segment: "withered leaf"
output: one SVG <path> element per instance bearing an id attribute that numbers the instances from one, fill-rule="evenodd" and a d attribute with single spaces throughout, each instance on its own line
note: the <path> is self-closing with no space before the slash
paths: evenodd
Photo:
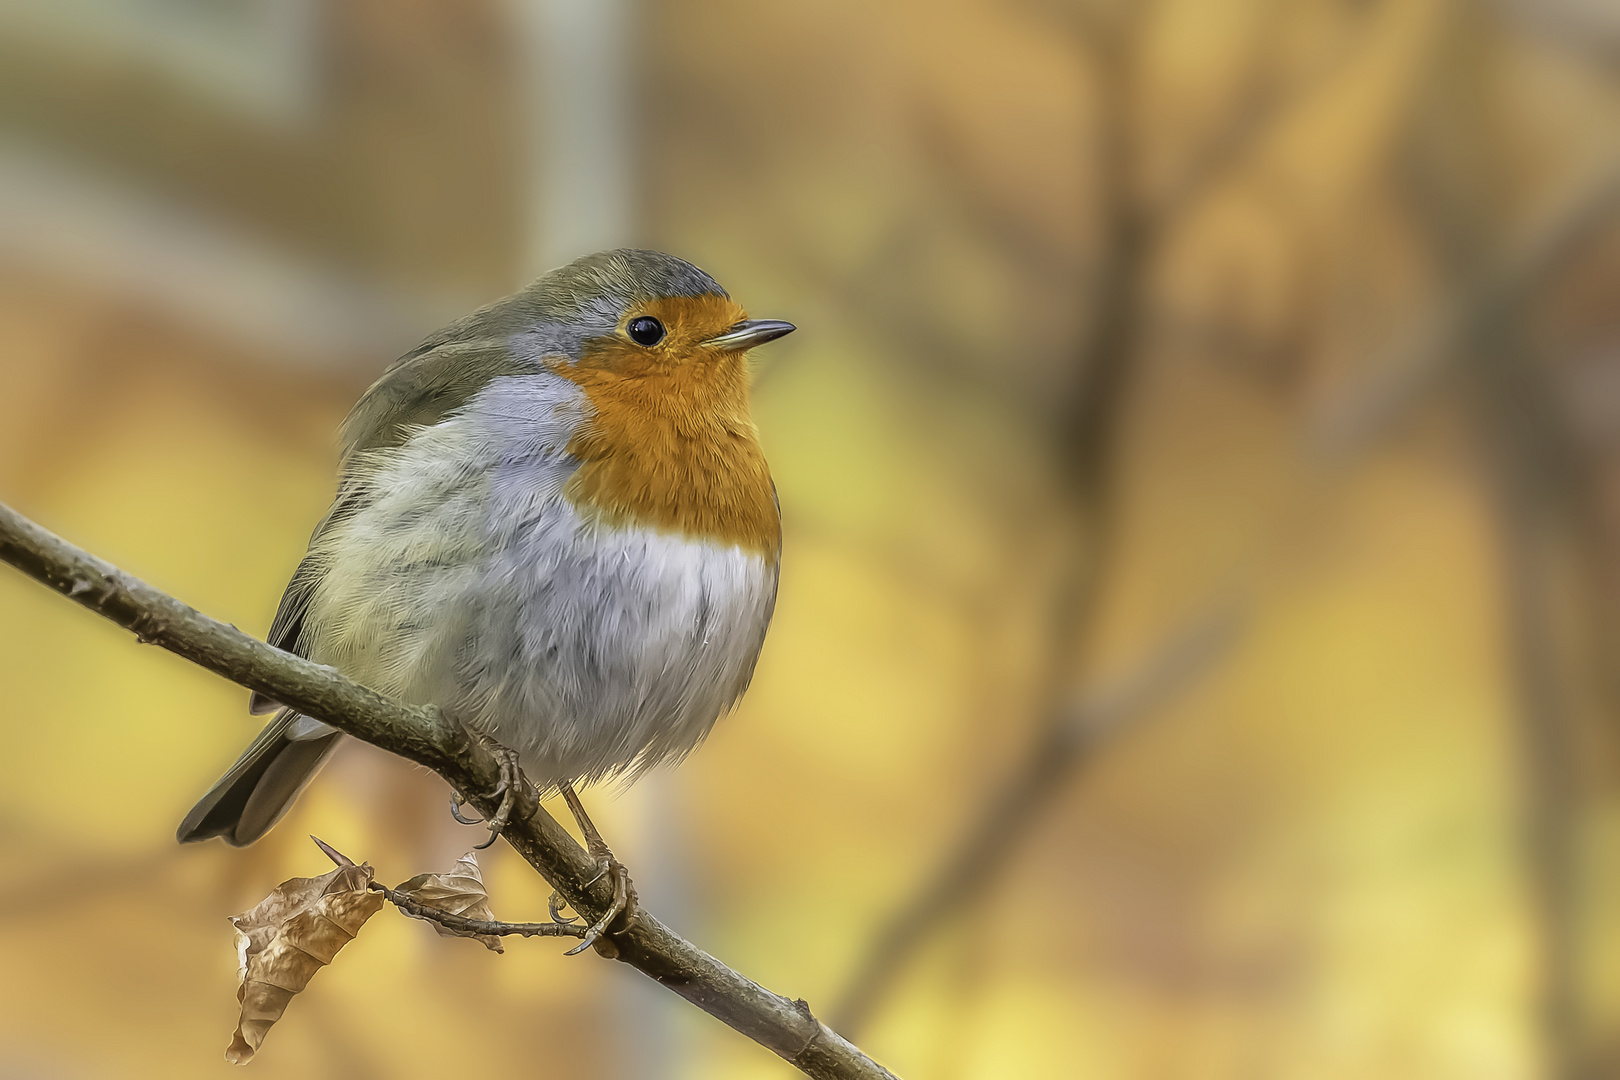
<path id="1" fill-rule="evenodd" d="M 348 864 L 317 878 L 297 878 L 284 882 L 254 908 L 230 919 L 236 928 L 240 974 L 238 997 L 241 1007 L 240 1021 L 225 1057 L 236 1065 L 252 1059 L 271 1026 L 282 1016 L 293 996 L 302 991 L 319 968 L 326 965 L 384 903 L 381 893 L 367 890 L 374 874 L 370 866 Z"/>
<path id="2" fill-rule="evenodd" d="M 495 921 L 475 853 L 470 851 L 459 859 L 447 873 L 419 875 L 399 885 L 395 891 L 426 907 L 474 920 Z M 499 936 L 454 930 L 425 918 L 441 936 L 457 936 L 474 937 L 492 951 L 503 954 L 504 948 Z M 423 918 L 405 911 L 411 918 Z"/>

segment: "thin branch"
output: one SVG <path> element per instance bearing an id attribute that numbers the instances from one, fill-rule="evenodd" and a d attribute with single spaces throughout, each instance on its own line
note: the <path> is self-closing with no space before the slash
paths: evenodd
<path id="1" fill-rule="evenodd" d="M 1615 18 L 1613 6 L 1594 2 L 1582 3 L 1577 0 L 1496 0 L 1494 6 L 1507 18 L 1555 45 L 1569 54 L 1610 70 L 1610 74 L 1620 70 L 1620 19 Z"/>
<path id="2" fill-rule="evenodd" d="M 1099 3 L 1052 0 L 1018 0 L 1008 6 L 1016 9 L 1047 31 L 1068 38 L 1075 46 L 1092 52 L 1116 46 L 1123 34 L 1123 24 L 1130 16 L 1117 10 L 1110 14 L 1100 10 Z"/>
<path id="3" fill-rule="evenodd" d="M 515 923 L 491 920 L 472 919 L 415 901 L 410 892 L 402 892 L 373 881 L 368 886 L 408 915 L 436 923 L 460 936 L 561 936 L 584 937 L 588 928 L 581 922 L 556 918 L 544 923 Z M 338 866 L 354 866 L 354 861 L 319 838 L 311 835 L 311 840 Z"/>
<path id="4" fill-rule="evenodd" d="M 1247 611 L 1240 603 L 1226 602 L 1173 634 L 1139 668 L 1117 684 L 1063 712 L 1061 722 L 1048 728 L 1016 773 L 1006 780 L 983 813 L 873 940 L 864 963 L 832 1013 L 838 1031 L 856 1032 L 873 1014 L 910 958 L 940 923 L 989 887 L 1015 850 L 1028 826 L 1113 733 L 1167 703 L 1215 665 L 1237 639 Z"/>
<path id="5" fill-rule="evenodd" d="M 1151 217 L 1155 231 L 1162 234 L 1185 219 L 1186 212 L 1258 151 L 1282 120 L 1345 71 L 1369 36 L 1364 30 L 1335 46 L 1332 56 L 1311 65 L 1307 73 L 1284 83 L 1265 70 L 1263 57 L 1255 61 L 1240 92 L 1238 104 L 1222 126 L 1195 151 L 1190 161 L 1164 194 L 1154 201 Z M 1263 37 L 1254 52 L 1263 55 L 1270 40 L 1277 36 L 1282 24 L 1281 4 L 1274 4 L 1262 19 Z"/>
<path id="6" fill-rule="evenodd" d="M 1325 465 L 1350 460 L 1389 430 L 1442 379 L 1462 353 L 1458 345 L 1511 300 L 1526 295 L 1557 270 L 1609 220 L 1620 213 L 1620 156 L 1616 156 L 1557 198 L 1493 266 L 1470 281 L 1464 282 L 1382 353 L 1365 385 L 1313 424 L 1312 449 Z"/>
<path id="7" fill-rule="evenodd" d="M 1073 274 L 1079 256 L 1041 213 L 1022 202 L 1016 205 L 986 189 L 977 167 L 981 157 L 949 123 L 942 107 L 916 109 L 915 131 L 918 148 L 923 153 L 932 178 L 963 222 L 1023 267 L 1037 275 L 1067 278 Z"/>
<path id="8" fill-rule="evenodd" d="M 406 705 L 383 697 L 328 668 L 274 648 L 201 613 L 63 540 L 0 502 L 0 560 L 136 634 L 142 642 L 156 644 L 242 686 L 255 690 L 347 733 L 437 772 L 488 818 L 496 812 L 499 800 L 490 797 L 501 777 L 496 758 L 457 723 L 433 709 Z M 808 1004 L 771 993 L 683 939 L 642 909 L 597 944 L 598 952 L 631 965 L 813 1077 L 882 1080 L 893 1075 L 813 1016 Z M 613 886 L 598 874 L 597 864 L 541 806 L 526 783 L 527 797 L 504 831 L 505 839 L 582 915 L 593 920 L 607 910 Z"/>
<path id="9" fill-rule="evenodd" d="M 500 936 L 585 937 L 587 926 L 580 922 L 514 923 L 510 922 L 472 919 L 435 908 L 413 900 L 409 893 L 403 893 L 374 881 L 368 886 L 371 890 L 380 892 L 386 900 L 407 914 L 436 923 L 459 935 L 472 937 L 482 935 Z"/>

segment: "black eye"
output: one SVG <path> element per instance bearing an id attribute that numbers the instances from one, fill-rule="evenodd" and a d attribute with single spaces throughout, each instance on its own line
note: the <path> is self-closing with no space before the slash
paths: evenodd
<path id="1" fill-rule="evenodd" d="M 631 339 L 638 344 L 644 346 L 653 346 L 663 339 L 665 335 L 665 328 L 657 318 L 643 316 L 633 319 L 628 323 L 627 331 Z"/>

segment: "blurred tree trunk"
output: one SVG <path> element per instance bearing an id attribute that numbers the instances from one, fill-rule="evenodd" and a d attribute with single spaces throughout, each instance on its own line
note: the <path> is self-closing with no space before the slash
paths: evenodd
<path id="1" fill-rule="evenodd" d="M 1521 839 L 1539 957 L 1535 1007 L 1547 1077 L 1564 1080 L 1590 1076 L 1594 1052 L 1582 998 L 1581 863 L 1578 838 L 1587 804 L 1579 758 L 1581 741 L 1580 660 L 1589 655 L 1576 611 L 1603 593 L 1592 556 L 1595 493 L 1591 463 L 1582 455 L 1559 397 L 1548 358 L 1536 355 L 1525 321 L 1539 275 L 1522 291 L 1506 295 L 1457 341 L 1459 389 L 1495 507 L 1505 608 L 1504 645 L 1516 691 L 1523 816 Z M 1493 98 L 1502 58 L 1498 29 L 1477 8 L 1459 10 L 1425 108 L 1412 132 L 1405 165 L 1413 212 L 1444 277 L 1472 289 L 1500 249 L 1514 214 L 1512 187 L 1520 181 Z"/>

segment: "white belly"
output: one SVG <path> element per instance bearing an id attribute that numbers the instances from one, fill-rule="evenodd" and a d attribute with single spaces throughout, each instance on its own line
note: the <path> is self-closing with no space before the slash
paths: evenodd
<path id="1" fill-rule="evenodd" d="M 477 409 L 423 431 L 400 449 L 379 456 L 364 508 L 331 528 L 313 547 L 327 565 L 304 621 L 305 654 L 391 696 L 438 705 L 518 751 L 529 777 L 544 786 L 567 780 L 589 780 L 678 758 L 694 748 L 747 687 L 774 606 L 776 561 L 738 548 L 642 530 L 607 530 L 585 523 L 560 491 L 573 465 L 545 424 L 503 429 L 499 422 L 521 420 L 523 402 L 503 393 L 495 423 Z M 553 385 L 541 384 L 552 426 L 569 420 Z"/>

